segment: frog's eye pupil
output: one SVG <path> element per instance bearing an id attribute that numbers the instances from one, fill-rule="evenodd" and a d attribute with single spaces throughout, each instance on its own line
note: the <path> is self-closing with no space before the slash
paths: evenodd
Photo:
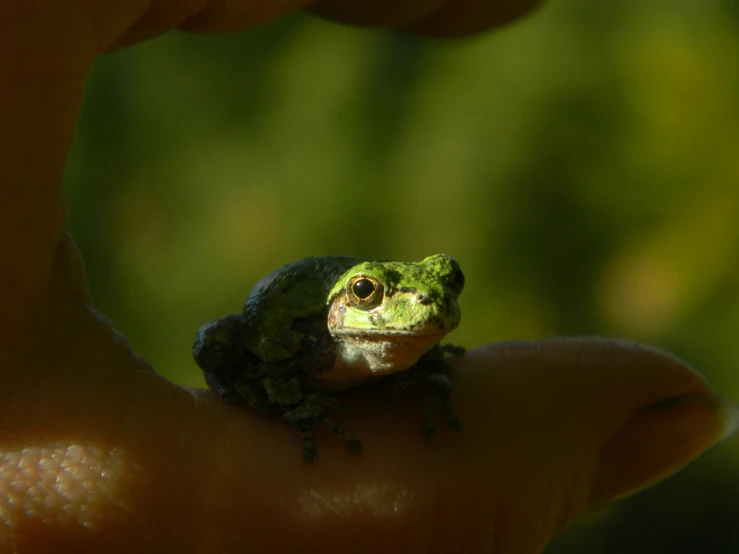
<path id="1" fill-rule="evenodd" d="M 371 296 L 375 290 L 375 285 L 368 279 L 359 279 L 353 284 L 352 288 L 353 292 L 359 299 L 363 300 Z"/>

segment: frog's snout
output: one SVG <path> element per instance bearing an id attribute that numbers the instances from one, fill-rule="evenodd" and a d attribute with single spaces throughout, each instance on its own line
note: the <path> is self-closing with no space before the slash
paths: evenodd
<path id="1" fill-rule="evenodd" d="M 448 287 L 453 291 L 455 295 L 459 295 L 462 291 L 464 287 L 465 283 L 465 278 L 463 273 L 458 263 L 454 259 L 450 258 L 451 270 L 447 282 Z"/>
<path id="2" fill-rule="evenodd" d="M 447 299 L 447 310 L 448 318 L 451 323 L 451 328 L 455 328 L 459 325 L 461 317 L 461 312 L 456 298 Z"/>
<path id="3" fill-rule="evenodd" d="M 440 324 L 440 327 L 448 331 L 455 329 L 460 324 L 461 315 L 460 308 L 455 296 L 446 296 L 440 304 L 441 308 L 441 312 L 436 319 Z"/>

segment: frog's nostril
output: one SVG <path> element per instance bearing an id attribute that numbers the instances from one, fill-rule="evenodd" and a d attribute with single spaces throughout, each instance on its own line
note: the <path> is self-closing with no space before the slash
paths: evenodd
<path id="1" fill-rule="evenodd" d="M 432 303 L 432 299 L 427 295 L 420 293 L 418 293 L 416 299 L 420 304 L 424 305 L 428 305 Z"/>

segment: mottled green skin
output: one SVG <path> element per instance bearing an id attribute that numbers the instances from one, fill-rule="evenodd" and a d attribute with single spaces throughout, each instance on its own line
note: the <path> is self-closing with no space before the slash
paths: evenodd
<path id="1" fill-rule="evenodd" d="M 351 455 L 361 453 L 361 444 L 333 422 L 325 413 L 335 404 L 334 392 L 381 378 L 393 378 L 397 389 L 414 382 L 422 384 L 429 394 L 422 434 L 433 439 L 437 409 L 441 408 L 446 414 L 448 428 L 460 427 L 450 405 L 451 384 L 443 354 L 450 348 L 440 346 L 439 341 L 459 324 L 460 315 L 457 299 L 464 285 L 464 277 L 457 263 L 449 256 L 435 255 L 417 263 L 370 261 L 346 257 L 309 258 L 281 267 L 260 281 L 246 299 L 243 312 L 202 325 L 192 349 L 196 362 L 203 369 L 208 386 L 227 401 L 234 403 L 246 402 L 258 412 L 273 410 L 300 430 L 304 461 L 313 462 L 317 457 L 313 436 L 314 426 L 324 426 L 343 442 Z"/>

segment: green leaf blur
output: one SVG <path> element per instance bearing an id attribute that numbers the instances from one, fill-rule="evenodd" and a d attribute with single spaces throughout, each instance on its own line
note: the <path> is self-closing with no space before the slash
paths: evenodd
<path id="1" fill-rule="evenodd" d="M 305 256 L 339 254 L 414 261 L 438 251 L 456 257 L 468 280 L 461 300 L 463 321 L 451 340 L 469 346 L 506 339 L 585 334 L 620 337 L 666 348 L 690 362 L 727 396 L 739 399 L 739 4 L 731 0 L 670 0 L 602 2 L 553 0 L 525 20 L 491 34 L 459 42 L 428 41 L 386 32 L 352 29 L 298 14 L 244 33 L 212 36 L 177 33 L 104 57 L 95 68 L 67 176 L 69 225 L 85 256 L 96 303 L 160 373 L 181 384 L 203 386 L 201 375 L 191 358 L 191 344 L 199 324 L 239 310 L 252 285 L 271 269 Z M 739 445 L 736 439 L 673 478 L 628 501 L 586 518 L 551 546 L 547 553 L 739 553 Z"/>

